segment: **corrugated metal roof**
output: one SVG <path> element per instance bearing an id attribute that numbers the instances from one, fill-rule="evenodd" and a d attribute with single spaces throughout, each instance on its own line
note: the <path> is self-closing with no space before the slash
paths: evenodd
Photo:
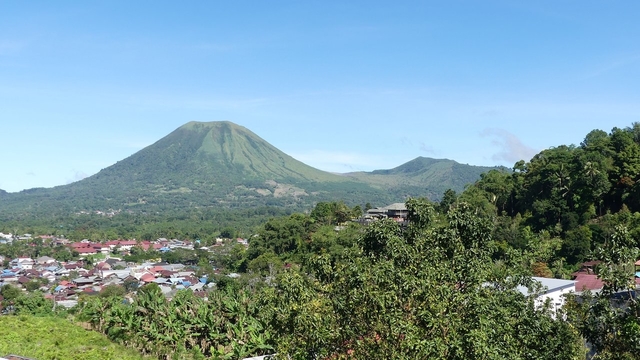
<path id="1" fill-rule="evenodd" d="M 396 203 L 389 205 L 383 209 L 389 210 L 402 211 L 407 210 L 405 203 Z"/>
<path id="2" fill-rule="evenodd" d="M 568 288 L 572 288 L 572 290 L 575 290 L 576 284 L 576 280 L 569 280 L 549 278 L 537 277 L 532 277 L 533 280 L 541 284 L 543 288 L 543 294 L 544 294 Z M 526 296 L 529 295 L 529 291 L 526 287 L 522 286 L 518 286 L 518 290 Z"/>

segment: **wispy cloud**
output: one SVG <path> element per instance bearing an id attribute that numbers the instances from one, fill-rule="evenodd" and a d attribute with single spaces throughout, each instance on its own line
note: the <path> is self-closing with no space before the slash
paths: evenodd
<path id="1" fill-rule="evenodd" d="M 500 149 L 497 153 L 493 154 L 492 159 L 496 161 L 505 161 L 510 163 L 514 163 L 520 160 L 528 161 L 539 151 L 526 145 L 515 135 L 503 129 L 495 128 L 486 128 L 481 133 L 481 137 L 488 137 L 492 138 L 491 144 Z"/>
<path id="2" fill-rule="evenodd" d="M 325 171 L 336 172 L 369 171 L 377 169 L 383 169 L 397 166 L 402 163 L 400 160 L 385 156 L 381 156 L 370 154 L 365 154 L 353 152 L 330 151 L 320 150 L 313 150 L 304 152 L 290 152 L 289 154 L 296 159 L 306 164 Z"/>
<path id="3" fill-rule="evenodd" d="M 82 171 L 76 171 L 73 175 L 71 179 L 67 179 L 66 184 L 69 184 L 83 179 L 87 177 L 88 177 L 88 175 Z"/>
<path id="4" fill-rule="evenodd" d="M 268 104 L 272 99 L 264 97 L 231 98 L 215 95 L 211 95 L 203 94 L 187 96 L 181 94 L 141 93 L 136 94 L 131 94 L 127 97 L 115 98 L 116 101 L 122 101 L 130 105 L 145 108 L 162 108 L 181 109 L 204 110 L 210 111 L 217 110 L 240 110 L 259 107 Z"/>
<path id="5" fill-rule="evenodd" d="M 0 55 L 7 55 L 17 53 L 21 51 L 27 46 L 27 42 L 23 41 L 9 40 L 0 40 Z"/>
<path id="6" fill-rule="evenodd" d="M 427 154 L 432 155 L 438 155 L 438 152 L 431 146 L 430 146 L 423 142 L 421 142 L 420 145 L 420 150 Z"/>
<path id="7" fill-rule="evenodd" d="M 492 109 L 487 109 L 479 112 L 479 116 L 484 117 L 495 117 L 499 115 L 500 115 L 500 113 L 497 109 L 491 108 Z"/>
<path id="8" fill-rule="evenodd" d="M 602 75 L 618 68 L 627 66 L 632 65 L 640 61 L 640 54 L 635 54 L 633 55 L 620 57 L 616 59 L 612 60 L 608 63 L 601 66 L 597 69 L 587 74 L 586 74 L 585 78 L 588 79 L 596 77 Z"/>
<path id="9" fill-rule="evenodd" d="M 422 141 L 419 141 L 415 142 L 408 137 L 404 136 L 400 138 L 400 143 L 410 148 L 419 149 L 419 152 L 420 151 L 429 155 L 433 155 L 434 156 L 439 154 L 439 151 L 438 151 L 432 146 Z"/>

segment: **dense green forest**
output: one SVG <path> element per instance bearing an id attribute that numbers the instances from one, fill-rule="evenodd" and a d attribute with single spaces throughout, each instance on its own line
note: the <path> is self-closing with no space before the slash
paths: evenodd
<path id="1" fill-rule="evenodd" d="M 249 235 L 259 225 L 270 218 L 291 214 L 291 210 L 274 207 L 257 207 L 246 209 L 193 209 L 181 211 L 168 211 L 160 213 L 149 213 L 137 214 L 124 212 L 111 216 L 107 216 L 93 213 L 85 214 L 66 215 L 54 217 L 35 217 L 27 220 L 23 220 L 5 215 L 4 219 L 0 220 L 0 231 L 4 233 L 50 235 L 63 236 L 72 240 L 90 239 L 95 241 L 121 239 L 155 240 L 161 237 L 187 239 L 193 240 L 198 239 L 209 240 L 213 239 L 226 229 L 232 228 L 234 234 L 243 235 Z"/>
<path id="2" fill-rule="evenodd" d="M 554 251 L 540 260 L 551 267 L 554 275 L 558 277 L 567 276 L 564 266 L 577 264 L 593 257 L 591 252 L 604 243 L 613 232 L 616 225 L 627 226 L 633 239 L 640 241 L 640 159 L 640 123 L 635 123 L 625 129 L 615 128 L 608 134 L 600 129 L 590 132 L 579 146 L 564 145 L 544 150 L 535 156 L 528 162 L 520 161 L 515 164 L 512 172 L 490 171 L 482 175 L 481 179 L 458 196 L 450 191 L 445 196 L 444 202 L 465 201 L 484 213 L 494 216 L 497 223 L 495 238 L 506 248 L 526 249 L 534 236 L 553 246 Z"/>

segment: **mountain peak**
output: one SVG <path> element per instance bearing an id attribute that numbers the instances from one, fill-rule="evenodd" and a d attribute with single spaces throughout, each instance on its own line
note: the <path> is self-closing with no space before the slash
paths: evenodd
<path id="1" fill-rule="evenodd" d="M 178 152 L 182 158 L 189 159 L 200 168 L 209 167 L 214 173 L 227 172 L 236 173 L 244 178 L 281 181 L 294 179 L 310 181 L 337 181 L 340 177 L 314 168 L 298 161 L 278 149 L 248 129 L 229 121 L 199 122 L 192 121 L 182 126 L 164 138 L 157 142 L 158 148 L 151 149 L 155 151 L 172 148 L 170 152 Z"/>
<path id="2" fill-rule="evenodd" d="M 244 208 L 268 205 L 297 207 L 310 205 L 319 201 L 340 200 L 353 204 L 373 201 L 381 203 L 396 202 L 410 196 L 426 196 L 437 199 L 447 188 L 461 189 L 465 185 L 476 180 L 484 169 L 472 167 L 454 168 L 460 165 L 452 161 L 419 157 L 394 169 L 375 171 L 371 173 L 336 175 L 316 169 L 292 158 L 246 128 L 229 121 L 198 122 L 193 120 L 181 126 L 153 144 L 90 177 L 68 185 L 13 194 L 0 193 L 0 210 L 9 206 L 19 210 L 30 206 L 51 209 L 67 204 L 69 209 L 177 209 L 189 207 L 223 207 Z"/>
<path id="3" fill-rule="evenodd" d="M 230 121 L 223 120 L 225 121 L 211 121 L 207 122 L 199 121 L 191 121 L 181 126 L 177 129 L 198 129 L 209 128 L 207 129 L 224 127 L 231 128 L 236 128 L 243 129 L 248 131 L 247 129 L 241 126 Z"/>

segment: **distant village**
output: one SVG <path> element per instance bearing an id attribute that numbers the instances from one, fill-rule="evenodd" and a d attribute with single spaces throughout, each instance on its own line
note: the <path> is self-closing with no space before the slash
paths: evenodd
<path id="1" fill-rule="evenodd" d="M 135 291 L 138 287 L 155 282 L 169 299 L 178 290 L 187 289 L 202 297 L 206 297 L 206 289 L 214 283 L 206 277 L 197 278 L 195 268 L 185 264 L 171 264 L 160 262 L 151 262 L 135 263 L 122 261 L 123 256 L 130 254 L 135 247 L 145 251 L 153 249 L 163 253 L 178 249 L 195 250 L 194 242 L 161 238 L 154 241 L 114 240 L 100 243 L 87 240 L 72 242 L 64 238 L 45 235 L 33 236 L 27 233 L 19 236 L 0 233 L 0 244 L 7 244 L 16 241 L 29 241 L 37 238 L 41 239 L 49 246 L 64 246 L 78 254 L 78 260 L 70 261 L 59 261 L 47 255 L 35 258 L 23 257 L 8 259 L 0 255 L 0 263 L 4 264 L 0 277 L 0 287 L 9 284 L 25 290 L 39 290 L 45 293 L 45 298 L 54 300 L 57 305 L 69 308 L 75 306 L 80 294 L 98 294 L 108 285 L 119 285 L 130 291 Z M 230 242 L 248 246 L 247 239 L 224 239 L 218 238 L 211 248 L 215 248 Z M 198 247 L 202 250 L 214 251 L 207 247 Z M 41 284 L 35 289 L 28 284 Z M 239 274 L 229 274 L 231 278 Z M 95 259 L 100 260 L 92 264 Z"/>

